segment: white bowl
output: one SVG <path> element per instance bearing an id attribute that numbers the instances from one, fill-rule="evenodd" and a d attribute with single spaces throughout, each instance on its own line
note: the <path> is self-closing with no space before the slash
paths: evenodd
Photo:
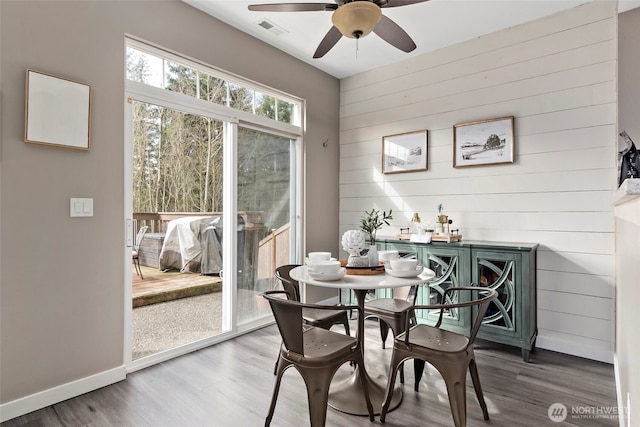
<path id="1" fill-rule="evenodd" d="M 330 260 L 331 256 L 331 252 L 310 252 L 308 255 L 309 260 L 311 263 L 315 263 L 321 261 L 326 261 Z"/>
<path id="2" fill-rule="evenodd" d="M 308 271 L 309 276 L 316 280 L 325 281 L 332 281 L 341 279 L 345 276 L 346 272 L 346 268 L 341 267 L 337 273 L 321 273 L 315 272 L 311 270 Z"/>
<path id="3" fill-rule="evenodd" d="M 397 259 L 391 259 L 389 262 L 392 270 L 397 271 L 408 271 L 415 270 L 417 266 L 417 259 L 399 258 Z"/>
<path id="4" fill-rule="evenodd" d="M 380 251 L 378 252 L 380 261 L 385 261 L 398 258 L 400 253 L 396 250 L 386 250 L 384 251 Z"/>
<path id="5" fill-rule="evenodd" d="M 325 261 L 320 261 L 312 263 L 309 267 L 311 272 L 324 274 L 328 274 L 337 273 L 340 271 L 341 265 L 340 261 L 336 260 L 332 261 L 333 260 L 323 260 Z"/>
<path id="6" fill-rule="evenodd" d="M 386 273 L 393 277 L 404 278 L 414 277 L 422 273 L 425 267 L 421 266 L 417 266 L 415 269 L 404 271 L 395 270 L 391 269 L 386 269 Z M 398 298 L 395 295 L 394 293 L 394 298 Z"/>

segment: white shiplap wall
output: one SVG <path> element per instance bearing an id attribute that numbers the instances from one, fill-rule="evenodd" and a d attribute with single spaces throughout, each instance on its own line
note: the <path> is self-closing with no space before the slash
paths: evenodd
<path id="1" fill-rule="evenodd" d="M 419 212 L 423 221 L 434 221 L 439 203 L 466 239 L 540 243 L 537 262 L 539 347 L 612 363 L 614 328 L 614 220 L 611 202 L 616 183 L 616 96 L 617 28 L 616 2 L 593 2 L 564 12 L 342 80 L 341 85 L 340 146 L 340 232 L 356 227 L 363 212 L 373 207 L 394 211 L 393 225 L 380 231 L 378 235 L 395 235 L 401 227 L 408 225 L 413 212 Z M 515 164 L 453 169 L 453 124 L 506 116 L 515 116 Z M 428 171 L 386 175 L 381 174 L 381 136 L 428 128 Z"/>

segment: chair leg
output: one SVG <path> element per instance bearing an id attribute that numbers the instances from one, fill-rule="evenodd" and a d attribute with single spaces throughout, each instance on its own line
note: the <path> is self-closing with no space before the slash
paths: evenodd
<path id="1" fill-rule="evenodd" d="M 137 274 L 143 279 L 143 277 L 140 266 L 139 262 L 139 258 L 135 258 L 133 262 L 134 266 L 135 269 Z"/>
<path id="2" fill-rule="evenodd" d="M 415 358 L 417 359 L 414 359 L 414 381 L 415 379 L 414 387 L 414 391 L 417 392 L 419 391 L 419 386 L 424 370 L 426 362 L 424 360 Z"/>
<path id="3" fill-rule="evenodd" d="M 345 310 L 344 315 L 343 324 L 345 329 L 345 333 L 350 336 L 350 331 L 349 320 L 347 312 Z"/>
<path id="4" fill-rule="evenodd" d="M 395 385 L 397 371 L 403 360 L 406 355 L 403 354 L 394 347 L 390 364 L 387 386 L 385 394 L 385 399 L 382 406 L 380 416 L 380 420 L 383 424 L 385 422 L 386 412 L 387 414 L 393 396 L 393 392 Z"/>
<path id="5" fill-rule="evenodd" d="M 385 349 L 385 343 L 388 336 L 388 333 L 390 329 L 389 325 L 385 320 L 379 319 L 380 330 L 382 342 L 382 348 Z M 395 321 L 394 324 L 394 338 L 396 334 L 395 330 L 396 331 L 400 331 L 396 333 L 402 333 L 404 328 L 403 327 L 403 321 Z M 400 370 L 400 383 L 404 385 L 404 363 L 402 363 Z"/>
<path id="6" fill-rule="evenodd" d="M 330 375 L 325 372 L 320 372 L 316 369 L 306 369 L 298 366 L 299 371 L 303 377 L 306 385 L 307 392 L 310 422 L 310 427 L 324 427 L 326 423 L 326 417 L 328 402 L 328 396 L 330 383 L 333 376 L 333 371 Z"/>
<path id="7" fill-rule="evenodd" d="M 277 371 L 276 375 L 277 375 L 273 393 L 271 402 L 268 414 L 265 421 L 265 427 L 269 427 L 274 413 L 275 408 L 281 382 L 283 371 L 291 364 L 280 363 L 280 356 L 277 365 Z"/>
<path id="8" fill-rule="evenodd" d="M 370 421 L 374 421 L 374 414 L 369 392 L 369 385 L 367 380 L 368 376 L 364 375 L 359 375 L 364 393 L 365 400 L 369 414 Z M 365 371 L 363 355 L 362 353 L 357 353 L 354 359 L 349 362 L 357 364 L 362 373 Z"/>
<path id="9" fill-rule="evenodd" d="M 474 359 L 470 360 L 469 368 L 475 392 L 479 403 L 483 413 L 484 420 L 489 420 L 489 416 L 487 407 L 486 403 L 484 399 L 479 377 L 476 364 Z"/>
<path id="10" fill-rule="evenodd" d="M 445 367 L 443 370 L 439 370 L 444 379 L 446 384 L 451 411 L 455 427 L 466 427 L 466 369 L 460 369 L 456 367 Z"/>
<path id="11" fill-rule="evenodd" d="M 381 319 L 378 319 L 379 322 L 380 332 L 382 343 L 382 348 L 385 349 L 385 343 L 388 336 L 389 326 L 386 322 Z"/>

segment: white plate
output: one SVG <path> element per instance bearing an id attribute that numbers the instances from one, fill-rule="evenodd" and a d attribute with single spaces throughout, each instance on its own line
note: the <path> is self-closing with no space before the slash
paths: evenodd
<path id="1" fill-rule="evenodd" d="M 402 271 L 392 270 L 391 268 L 385 269 L 386 273 L 394 277 L 403 278 L 414 277 L 422 273 L 424 268 L 423 266 L 417 266 L 414 270 Z"/>
<path id="2" fill-rule="evenodd" d="M 331 281 L 338 280 L 344 277 L 346 273 L 346 268 L 342 267 L 337 273 L 324 273 L 309 271 L 308 269 L 308 275 L 314 279 L 322 281 Z"/>

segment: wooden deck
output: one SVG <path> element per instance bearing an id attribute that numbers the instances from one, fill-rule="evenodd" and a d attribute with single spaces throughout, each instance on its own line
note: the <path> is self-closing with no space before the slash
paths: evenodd
<path id="1" fill-rule="evenodd" d="M 221 279 L 217 276 L 213 275 L 204 275 L 189 273 L 181 273 L 177 271 L 163 272 L 155 268 L 141 266 L 142 272 L 144 279 L 142 279 L 136 274 L 134 269 L 132 269 L 132 288 L 133 308 L 183 298 L 221 291 L 222 283 Z"/>

